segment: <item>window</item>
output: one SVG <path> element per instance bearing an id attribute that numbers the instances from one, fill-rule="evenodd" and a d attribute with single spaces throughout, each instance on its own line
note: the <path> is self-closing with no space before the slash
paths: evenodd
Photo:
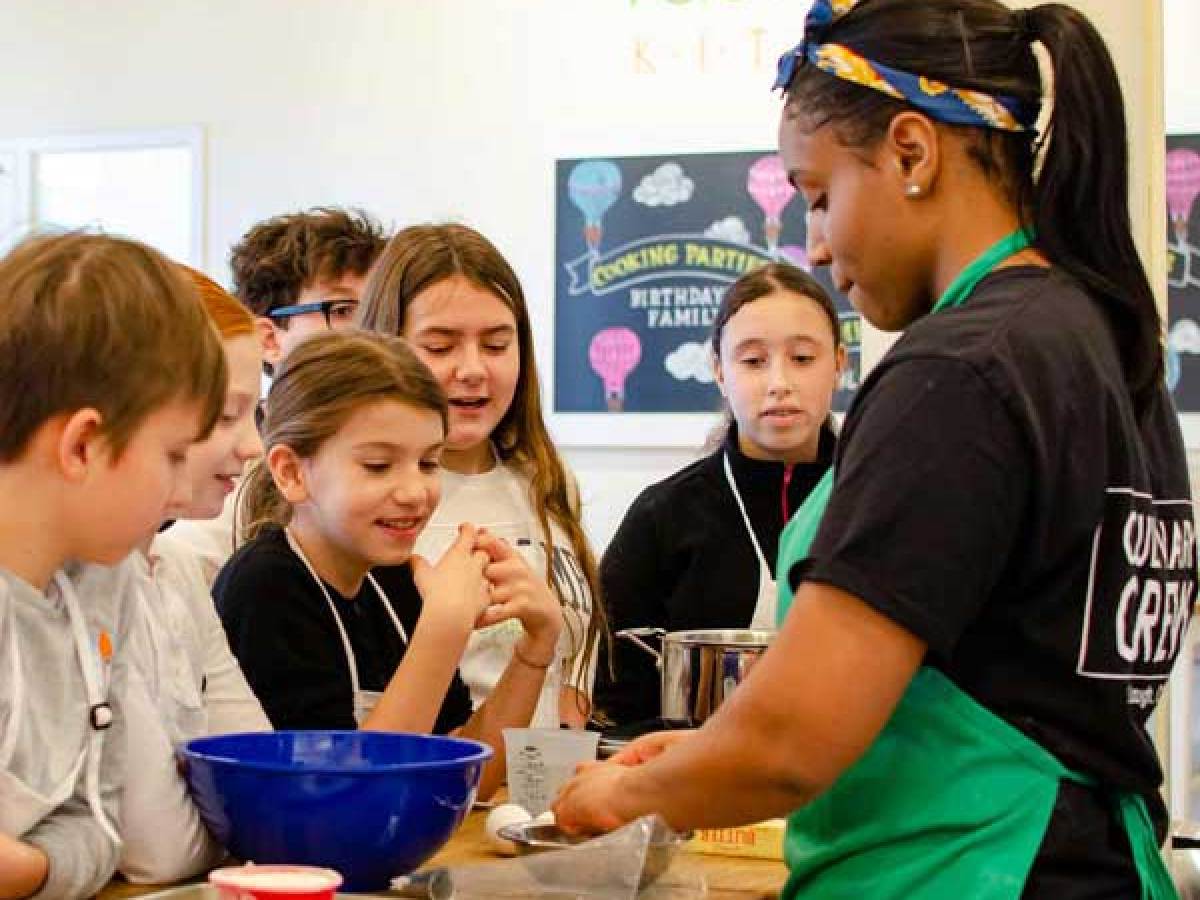
<path id="1" fill-rule="evenodd" d="M 129 132 L 0 142 L 0 250 L 33 228 L 99 227 L 107 232 L 133 237 L 152 245 L 171 258 L 200 267 L 203 262 L 203 140 L 199 127 L 158 132 Z"/>

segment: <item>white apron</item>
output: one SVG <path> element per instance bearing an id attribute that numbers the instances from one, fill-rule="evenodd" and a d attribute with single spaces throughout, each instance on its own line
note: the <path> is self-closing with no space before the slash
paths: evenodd
<path id="1" fill-rule="evenodd" d="M 103 809 L 99 788 L 99 771 L 103 742 L 103 731 L 112 726 L 113 714 L 107 699 L 107 681 L 104 665 L 89 636 L 87 625 L 72 587 L 64 574 L 57 573 L 55 580 L 64 601 L 86 690 L 90 730 L 75 760 L 47 795 L 25 784 L 9 770 L 26 701 L 24 679 L 20 661 L 20 649 L 15 628 L 11 629 L 7 654 L 10 660 L 11 693 L 13 700 L 12 716 L 5 734 L 0 740 L 0 833 L 19 838 L 67 800 L 73 794 L 80 772 L 84 772 L 85 794 L 94 818 L 115 846 L 120 847 L 121 841 Z"/>
<path id="2" fill-rule="evenodd" d="M 174 588 L 155 576 L 156 567 L 162 563 L 147 559 L 148 569 L 146 573 L 139 572 L 138 597 L 153 658 L 153 680 L 154 700 L 172 745 L 177 747 L 184 742 L 208 734 L 208 719 L 202 695 L 202 672 L 197 671 L 188 648 L 179 637 L 186 629 L 194 629 L 195 625 Z"/>
<path id="3" fill-rule="evenodd" d="M 776 629 L 776 611 L 777 593 L 776 582 L 759 544 L 743 501 L 737 488 L 728 454 L 723 455 L 725 477 L 742 516 L 745 528 L 758 560 L 759 566 L 759 577 L 757 598 L 749 627 L 753 629 Z"/>
<path id="4" fill-rule="evenodd" d="M 361 689 L 356 661 L 352 646 L 339 613 L 324 583 L 313 568 L 302 550 L 289 531 L 284 531 L 289 545 L 308 570 L 323 595 L 338 628 L 351 678 L 353 703 L 353 711 L 355 722 L 361 728 L 377 704 L 383 692 Z M 372 574 L 368 572 L 366 577 L 376 592 L 382 605 L 387 612 L 406 647 L 408 643 L 408 637 L 404 628 L 382 589 Z"/>

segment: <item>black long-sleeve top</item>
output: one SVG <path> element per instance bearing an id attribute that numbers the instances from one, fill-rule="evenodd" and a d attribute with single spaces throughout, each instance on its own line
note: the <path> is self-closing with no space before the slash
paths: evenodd
<path id="1" fill-rule="evenodd" d="M 273 726 L 278 729 L 355 729 L 354 702 L 350 669 L 337 624 L 319 585 L 287 542 L 283 529 L 269 528 L 242 546 L 222 569 L 213 586 L 213 596 L 231 647 Z M 357 597 L 343 597 L 330 583 L 325 585 L 354 651 L 361 690 L 384 691 L 408 647 L 369 581 L 364 581 Z M 371 570 L 408 635 L 415 631 L 422 604 L 408 564 Z M 451 679 L 433 730 L 442 735 L 464 724 L 472 713 L 469 692 L 457 673 Z"/>
<path id="2" fill-rule="evenodd" d="M 779 536 L 789 516 L 799 507 L 831 464 L 836 439 L 831 429 L 823 429 L 815 462 L 790 465 L 749 458 L 739 450 L 735 426 L 718 450 L 644 490 L 631 505 L 601 560 L 600 578 L 612 630 L 653 625 L 670 631 L 715 628 L 740 628 L 749 626 L 757 599 L 760 572 L 758 558 L 725 475 L 723 459 L 728 452 L 734 477 L 768 566 L 774 572 Z M 625 639 L 614 638 L 612 661 L 616 678 L 609 677 L 607 648 L 602 640 L 595 690 L 596 706 L 618 725 L 656 718 L 660 713 L 660 675 L 651 656 Z"/>

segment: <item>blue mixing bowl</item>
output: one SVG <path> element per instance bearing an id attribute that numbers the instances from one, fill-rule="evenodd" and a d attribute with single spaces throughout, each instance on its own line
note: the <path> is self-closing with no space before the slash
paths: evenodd
<path id="1" fill-rule="evenodd" d="M 190 790 L 204 822 L 233 855 L 245 861 L 316 865 L 336 869 L 344 878 L 344 891 L 373 891 L 387 888 L 392 877 L 415 870 L 446 843 L 471 808 L 484 764 L 493 755 L 490 746 L 471 740 L 427 735 L 356 731 L 296 731 L 223 735 L 192 740 L 182 748 Z"/>

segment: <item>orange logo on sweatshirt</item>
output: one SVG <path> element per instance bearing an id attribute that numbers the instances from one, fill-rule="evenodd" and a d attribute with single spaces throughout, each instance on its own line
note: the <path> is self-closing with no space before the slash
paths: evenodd
<path id="1" fill-rule="evenodd" d="M 99 634 L 97 644 L 99 653 L 103 662 L 107 664 L 110 661 L 113 654 L 113 647 L 112 640 L 109 634 L 106 630 L 101 630 Z"/>

